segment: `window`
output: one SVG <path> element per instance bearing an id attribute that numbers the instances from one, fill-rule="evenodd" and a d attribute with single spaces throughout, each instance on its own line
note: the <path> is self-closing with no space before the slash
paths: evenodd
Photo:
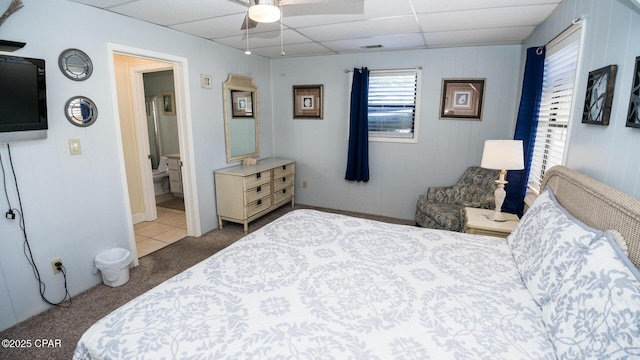
<path id="1" fill-rule="evenodd" d="M 368 112 L 369 140 L 417 142 L 417 104 L 416 99 L 418 98 L 420 69 L 407 69 L 405 70 L 371 70 L 369 77 Z"/>
<path id="2" fill-rule="evenodd" d="M 542 179 L 546 171 L 553 166 L 563 164 L 567 136 L 573 101 L 573 94 L 580 43 L 581 25 L 577 24 L 566 30 L 548 44 L 546 48 L 541 101 L 539 110 L 534 149 L 528 183 L 528 187 L 539 194 Z"/>

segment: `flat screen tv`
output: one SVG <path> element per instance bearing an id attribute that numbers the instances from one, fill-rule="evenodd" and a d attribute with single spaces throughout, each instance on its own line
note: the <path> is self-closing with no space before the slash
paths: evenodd
<path id="1" fill-rule="evenodd" d="M 28 58 L 5 55 L 0 55 L 0 143 L 8 143 L 46 138 L 48 126 L 47 119 L 46 85 L 45 70 L 45 61 L 41 59 Z"/>

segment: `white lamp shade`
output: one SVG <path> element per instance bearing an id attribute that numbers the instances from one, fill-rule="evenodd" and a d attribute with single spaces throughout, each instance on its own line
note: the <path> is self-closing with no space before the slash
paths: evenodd
<path id="1" fill-rule="evenodd" d="M 524 169 L 524 163 L 523 144 L 522 140 L 486 140 L 485 142 L 481 164 L 480 166 L 484 168 L 500 170 L 519 170 Z"/>
<path id="2" fill-rule="evenodd" d="M 255 5 L 251 6 L 248 12 L 249 18 L 257 22 L 264 23 L 270 23 L 275 22 L 279 20 L 281 15 L 280 10 L 275 4 L 275 0 L 258 0 Z"/>

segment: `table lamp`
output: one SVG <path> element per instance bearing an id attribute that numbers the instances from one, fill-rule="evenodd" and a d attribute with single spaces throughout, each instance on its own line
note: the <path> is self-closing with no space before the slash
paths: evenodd
<path id="1" fill-rule="evenodd" d="M 524 163 L 523 144 L 522 140 L 486 140 L 484 147 L 481 164 L 480 166 L 484 168 L 491 169 L 500 170 L 500 177 L 496 182 L 498 185 L 494 193 L 495 201 L 495 212 L 488 218 L 494 221 L 507 221 L 506 217 L 502 214 L 501 210 L 506 194 L 503 186 L 508 183 L 505 179 L 506 170 L 520 170 L 524 169 Z"/>

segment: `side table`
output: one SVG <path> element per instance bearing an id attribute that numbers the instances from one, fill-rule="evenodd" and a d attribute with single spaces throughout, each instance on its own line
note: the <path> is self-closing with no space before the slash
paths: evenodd
<path id="1" fill-rule="evenodd" d="M 491 236 L 506 238 L 513 230 L 519 222 L 519 218 L 515 214 L 505 213 L 504 214 L 508 221 L 501 222 L 493 221 L 488 218 L 494 211 L 494 210 L 465 207 L 466 219 L 465 229 L 466 233 Z"/>

